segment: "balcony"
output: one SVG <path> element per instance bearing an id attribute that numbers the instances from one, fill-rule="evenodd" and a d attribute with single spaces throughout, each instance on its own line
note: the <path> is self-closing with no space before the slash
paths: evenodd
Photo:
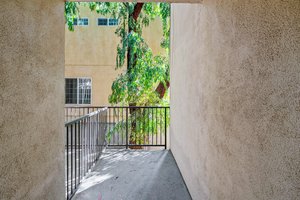
<path id="1" fill-rule="evenodd" d="M 66 138 L 65 153 L 66 161 L 65 165 L 66 183 L 66 199 L 158 199 L 191 199 L 182 177 L 171 152 L 167 148 L 167 130 L 169 122 L 169 107 L 65 107 L 66 118 L 65 129 Z"/>
<path id="2" fill-rule="evenodd" d="M 171 199 L 186 200 L 191 199 L 172 154 L 169 150 L 156 150 L 152 151 L 146 150 L 107 149 L 103 153 L 99 161 L 95 165 L 92 170 L 82 182 L 79 186 L 77 191 L 73 199 L 128 199 L 126 200 L 133 199 Z"/>

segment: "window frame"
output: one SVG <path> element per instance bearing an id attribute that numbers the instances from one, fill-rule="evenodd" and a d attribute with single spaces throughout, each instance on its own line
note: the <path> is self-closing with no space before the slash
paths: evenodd
<path id="1" fill-rule="evenodd" d="M 88 106 L 93 104 L 92 97 L 92 92 L 93 82 L 91 77 L 65 77 L 65 81 L 67 79 L 76 79 L 77 83 L 77 89 L 76 87 L 77 92 L 76 99 L 76 103 L 70 103 L 66 104 L 65 102 L 66 107 L 67 106 L 72 106 L 76 105 L 81 106 Z M 91 90 L 90 95 L 90 103 L 88 104 L 79 104 L 79 79 L 90 79 L 91 83 L 91 87 L 90 85 L 91 89 L 89 90 Z M 66 92 L 65 94 L 65 101 L 66 103 Z M 65 91 L 66 89 L 66 83 L 65 85 Z"/>
<path id="2" fill-rule="evenodd" d="M 100 17 L 99 16 L 96 20 L 97 26 L 108 26 L 108 18 Z M 105 25 L 99 25 L 99 19 L 106 19 L 107 24 Z"/>
<path id="3" fill-rule="evenodd" d="M 83 18 L 79 17 L 81 18 L 76 18 L 77 22 L 76 25 L 73 23 L 73 26 L 85 26 L 89 26 L 89 18 L 87 17 L 81 17 Z M 81 20 L 87 19 L 87 24 L 78 24 L 79 19 L 83 19 Z"/>
<path id="4" fill-rule="evenodd" d="M 119 19 L 115 18 L 108 18 L 102 17 L 98 17 L 96 20 L 97 26 L 104 27 L 112 27 L 120 25 L 119 24 Z M 106 19 L 107 23 L 106 25 L 99 25 L 98 21 L 100 20 L 98 19 Z M 109 25 L 109 23 L 110 19 L 117 20 L 117 24 Z"/>
<path id="5" fill-rule="evenodd" d="M 116 18 L 108 18 L 108 26 L 118 26 L 119 22 L 120 21 Z M 116 20 L 116 24 L 114 24 L 110 25 L 110 20 Z"/>

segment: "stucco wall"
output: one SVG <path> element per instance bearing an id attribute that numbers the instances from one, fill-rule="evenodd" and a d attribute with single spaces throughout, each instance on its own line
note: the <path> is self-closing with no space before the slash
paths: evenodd
<path id="1" fill-rule="evenodd" d="M 171 102 L 171 148 L 191 194 L 194 199 L 235 199 L 239 200 L 262 199 L 291 199 L 295 200 L 300 198 L 300 175 L 299 171 L 300 161 L 300 89 L 300 0 L 277 1 L 235 1 L 207 0 L 200 4 L 172 4 L 172 25 Z"/>
<path id="2" fill-rule="evenodd" d="M 6 0 L 1 1 L 0 12 L 0 118 L 0 200 L 17 199 L 57 199 L 64 199 L 64 131 L 63 127 L 64 119 L 64 17 L 64 2 L 60 0 L 45 1 L 37 0 L 23 1 Z"/>

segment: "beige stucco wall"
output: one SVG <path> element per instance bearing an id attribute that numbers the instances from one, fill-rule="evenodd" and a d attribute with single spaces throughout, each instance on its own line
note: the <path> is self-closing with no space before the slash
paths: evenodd
<path id="1" fill-rule="evenodd" d="M 173 5 L 173 46 L 171 74 L 172 87 L 171 96 L 171 148 L 191 193 L 194 199 L 242 199 L 298 199 L 299 184 L 299 83 L 299 54 L 299 1 L 257 1 L 252 2 L 240 1 L 204 1 L 204 5 Z M 0 7 L 0 174 L 0 199 L 64 199 L 63 141 L 64 69 L 64 50 L 62 45 L 64 41 L 63 1 L 59 0 L 48 1 L 32 0 L 25 1 L 3 0 Z"/>
<path id="2" fill-rule="evenodd" d="M 300 163 L 300 89 L 300 0 L 280 1 L 269 0 L 265 1 L 234 1 L 208 0 L 199 5 L 179 4 L 172 5 L 172 25 L 171 102 L 171 149 L 189 189 L 193 199 L 245 200 L 260 199 L 291 199 L 295 200 L 300 198 L 300 175 L 299 171 Z"/>
<path id="3" fill-rule="evenodd" d="M 64 199 L 64 131 L 63 127 L 64 119 L 64 87 L 63 83 L 64 77 L 64 2 L 60 0 L 45 1 L 37 0 L 23 1 L 6 0 L 1 1 L 0 12 L 0 118 L 0 200 L 17 199 L 27 200 L 42 199 L 56 200 Z"/>
<path id="4" fill-rule="evenodd" d="M 117 45 L 119 44 L 119 39 L 115 34 L 117 26 L 97 26 L 97 18 L 104 17 L 95 12 L 91 12 L 89 8 L 85 6 L 79 6 L 81 18 L 87 17 L 89 20 L 89 26 L 75 26 L 75 32 L 70 32 L 66 26 L 65 35 L 65 77 L 67 78 L 88 77 L 92 79 L 92 94 L 91 105 L 98 106 L 109 105 L 108 97 L 111 93 L 111 87 L 113 82 L 122 71 L 126 69 L 126 63 L 122 70 L 115 70 L 116 62 Z M 165 51 L 159 46 L 162 38 L 162 22 L 158 19 L 150 23 L 149 27 L 144 28 L 143 32 L 143 36 L 152 50 L 154 55 L 165 54 Z"/>

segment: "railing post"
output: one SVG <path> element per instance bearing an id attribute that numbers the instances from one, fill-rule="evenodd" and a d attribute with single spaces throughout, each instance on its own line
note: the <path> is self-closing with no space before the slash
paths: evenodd
<path id="1" fill-rule="evenodd" d="M 71 187 L 70 192 L 71 190 L 71 194 L 73 194 L 73 123 L 71 126 L 71 155 L 70 153 L 71 159 L 71 178 L 70 183 L 71 181 Z"/>
<path id="2" fill-rule="evenodd" d="M 165 149 L 167 149 L 167 109 L 165 106 Z"/>
<path id="3" fill-rule="evenodd" d="M 69 126 L 67 126 L 66 129 L 66 140 L 67 152 L 65 154 L 67 158 L 66 157 L 67 166 L 66 168 L 67 172 L 66 176 L 67 182 L 66 186 L 67 188 L 66 187 L 67 195 L 67 199 L 69 199 Z"/>
<path id="4" fill-rule="evenodd" d="M 79 120 L 78 127 L 78 144 L 79 146 L 78 150 L 79 148 L 78 155 L 79 153 L 78 158 L 79 156 L 78 163 L 79 161 L 78 166 L 79 170 L 78 172 L 79 182 L 80 184 L 81 176 L 81 148 L 82 150 L 81 145 L 81 123 Z"/>
<path id="5" fill-rule="evenodd" d="M 74 176 L 75 190 L 77 187 L 77 122 L 73 125 L 75 126 L 74 129 L 75 127 L 74 134 L 74 151 L 75 149 L 74 155 L 75 153 L 74 158 L 75 156 L 74 161 L 75 161 L 74 164 L 75 167 L 74 172 Z"/>
<path id="6" fill-rule="evenodd" d="M 128 149 L 128 106 L 126 109 L 126 149 Z"/>

